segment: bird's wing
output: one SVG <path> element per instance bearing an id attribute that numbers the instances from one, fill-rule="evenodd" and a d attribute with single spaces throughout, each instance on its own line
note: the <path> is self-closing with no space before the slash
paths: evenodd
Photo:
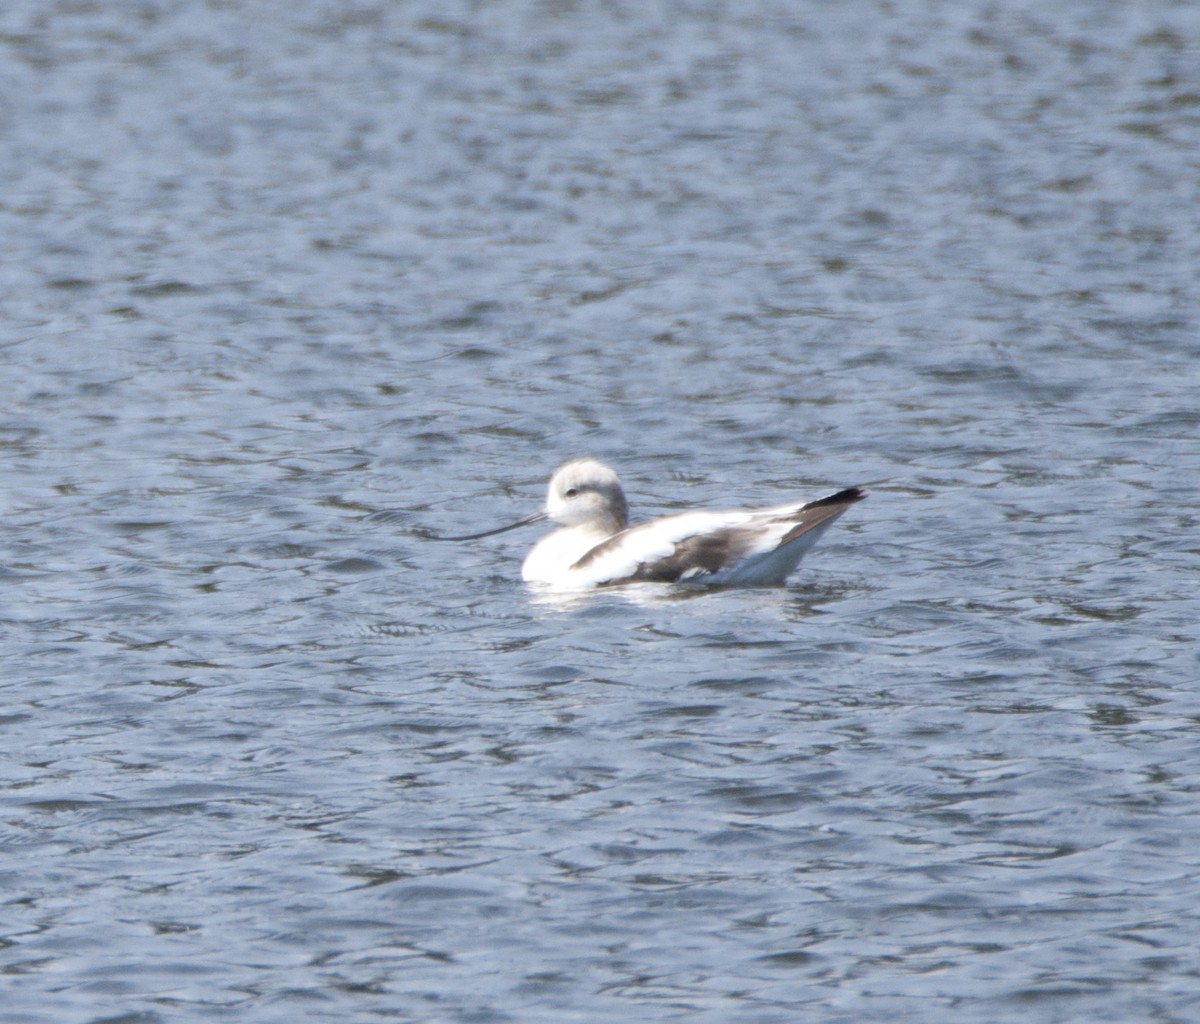
<path id="1" fill-rule="evenodd" d="M 769 572 L 763 579 L 779 582 L 822 531 L 820 530 L 866 494 L 854 487 L 812 502 L 758 510 L 683 513 L 624 530 L 594 547 L 572 566 L 572 575 L 586 584 L 600 586 L 631 582 L 732 581 L 741 573 L 753 580 L 752 567 L 775 552 L 787 549 L 779 565 L 791 561 L 782 571 Z M 809 531 L 817 531 L 806 543 L 798 543 Z"/>

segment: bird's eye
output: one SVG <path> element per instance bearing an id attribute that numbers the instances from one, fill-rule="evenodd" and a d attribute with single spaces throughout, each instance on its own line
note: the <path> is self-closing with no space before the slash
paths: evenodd
<path id="1" fill-rule="evenodd" d="M 567 498 L 573 498 L 577 496 L 578 492 L 577 488 L 572 487 L 564 491 L 564 496 Z"/>

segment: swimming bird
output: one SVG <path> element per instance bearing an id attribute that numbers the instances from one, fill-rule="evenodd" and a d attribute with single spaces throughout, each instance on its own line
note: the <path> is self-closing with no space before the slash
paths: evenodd
<path id="1" fill-rule="evenodd" d="M 513 523 L 475 534 L 435 538 L 441 540 L 473 540 L 549 519 L 561 527 L 538 541 L 522 563 L 522 577 L 526 581 L 566 590 L 589 589 L 637 582 L 688 583 L 753 586 L 782 585 L 804 555 L 836 519 L 868 493 L 855 486 L 815 500 L 760 509 L 686 512 L 628 527 L 628 506 L 619 478 L 611 468 L 589 457 L 566 462 L 552 474 L 544 508 Z"/>

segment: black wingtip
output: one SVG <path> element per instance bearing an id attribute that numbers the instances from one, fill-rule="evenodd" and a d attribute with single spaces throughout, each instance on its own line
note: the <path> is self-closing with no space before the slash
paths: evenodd
<path id="1" fill-rule="evenodd" d="M 808 503 L 804 506 L 806 509 L 834 505 L 848 505 L 866 498 L 869 492 L 859 487 L 850 487 Z"/>

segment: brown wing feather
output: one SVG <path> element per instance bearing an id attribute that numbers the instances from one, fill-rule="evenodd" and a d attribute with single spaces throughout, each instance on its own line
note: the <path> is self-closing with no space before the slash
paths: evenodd
<path id="1" fill-rule="evenodd" d="M 805 505 L 796 513 L 783 518 L 789 520 L 795 519 L 796 525 L 780 541 L 778 546 L 782 546 L 828 519 L 839 515 L 850 505 L 866 497 L 868 493 L 857 487 L 852 487 L 813 501 Z"/>
<path id="2" fill-rule="evenodd" d="M 754 524 L 714 531 L 698 533 L 676 542 L 672 554 L 640 565 L 632 574 L 599 583 L 604 586 L 635 582 L 651 582 L 672 583 L 692 574 L 712 574 L 736 564 L 754 551 L 759 539 L 759 530 Z M 827 520 L 838 516 L 850 505 L 866 497 L 866 492 L 855 486 L 815 500 L 776 518 L 778 522 L 795 522 L 795 526 L 784 535 L 776 546 L 781 547 Z M 624 533 L 629 531 L 623 531 L 594 547 L 576 563 L 574 567 L 583 568 L 621 546 Z"/>
<path id="3" fill-rule="evenodd" d="M 676 582 L 687 573 L 713 573 L 740 560 L 753 549 L 756 531 L 745 528 L 732 528 L 718 532 L 692 535 L 676 543 L 672 554 L 662 559 L 640 565 L 634 573 L 616 582 Z"/>

